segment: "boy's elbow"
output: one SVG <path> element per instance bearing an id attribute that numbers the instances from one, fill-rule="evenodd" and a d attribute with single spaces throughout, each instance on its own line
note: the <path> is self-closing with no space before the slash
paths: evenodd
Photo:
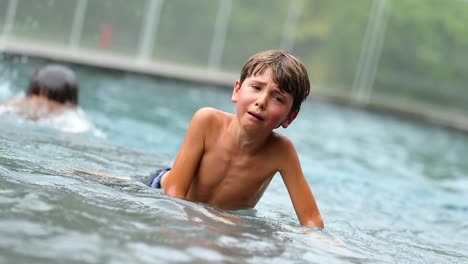
<path id="1" fill-rule="evenodd" d="M 319 217 L 312 218 L 305 221 L 301 221 L 301 225 L 304 226 L 314 227 L 323 229 L 324 227 L 324 223 L 321 217 L 322 216 L 317 216 Z"/>
<path id="2" fill-rule="evenodd" d="M 183 199 L 185 199 L 185 194 L 180 191 L 174 186 L 165 189 L 165 194 L 172 197 Z"/>
<path id="3" fill-rule="evenodd" d="M 314 226 L 322 229 L 324 228 L 324 224 L 322 219 L 320 217 L 320 220 L 314 223 L 316 225 Z"/>

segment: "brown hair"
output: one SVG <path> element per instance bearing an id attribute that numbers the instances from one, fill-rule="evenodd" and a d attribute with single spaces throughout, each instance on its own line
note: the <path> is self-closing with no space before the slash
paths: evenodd
<path id="1" fill-rule="evenodd" d="M 74 72 L 67 67 L 59 65 L 46 65 L 35 72 L 32 76 L 27 94 L 28 96 L 33 95 L 39 95 L 44 91 L 47 95 L 48 99 L 61 103 L 70 103 L 74 105 L 78 105 L 78 87 L 76 78 Z"/>
<path id="2" fill-rule="evenodd" d="M 307 97 L 310 91 L 310 84 L 307 71 L 305 67 L 299 59 L 295 57 L 287 51 L 279 49 L 273 49 L 260 52 L 255 54 L 248 59 L 241 70 L 240 80 L 241 84 L 248 77 L 263 73 L 265 69 L 270 69 L 273 81 L 276 83 L 281 91 L 291 94 L 293 98 L 293 104 L 290 112 L 299 111 L 302 103 Z"/>

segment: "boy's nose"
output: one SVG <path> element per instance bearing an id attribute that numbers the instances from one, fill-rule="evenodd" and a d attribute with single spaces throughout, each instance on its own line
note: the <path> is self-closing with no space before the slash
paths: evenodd
<path id="1" fill-rule="evenodd" d="M 256 101 L 255 105 L 261 109 L 261 110 L 265 110 L 267 105 L 267 96 L 264 94 L 261 95 L 260 94 Z"/>
<path id="2" fill-rule="evenodd" d="M 258 102 L 256 104 L 257 108 L 258 106 L 261 110 L 265 110 L 265 109 L 264 105 Z"/>

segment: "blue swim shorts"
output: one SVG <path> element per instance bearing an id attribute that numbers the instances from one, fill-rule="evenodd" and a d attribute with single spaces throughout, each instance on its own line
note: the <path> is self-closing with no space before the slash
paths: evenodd
<path id="1" fill-rule="evenodd" d="M 152 188 L 159 189 L 161 188 L 161 181 L 162 177 L 166 172 L 170 171 L 170 168 L 165 168 L 167 169 L 161 169 L 156 171 L 149 176 L 142 180 L 143 183 L 148 186 Z"/>

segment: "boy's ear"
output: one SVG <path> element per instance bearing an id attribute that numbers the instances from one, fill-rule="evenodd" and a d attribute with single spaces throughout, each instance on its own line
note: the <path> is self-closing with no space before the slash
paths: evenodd
<path id="1" fill-rule="evenodd" d="M 289 115 L 281 124 L 281 125 L 283 128 L 287 128 L 294 120 L 297 116 L 299 112 L 297 109 L 296 111 L 295 111 L 290 114 Z"/>
<path id="2" fill-rule="evenodd" d="M 238 99 L 238 92 L 241 86 L 241 84 L 239 80 L 236 80 L 235 84 L 233 89 L 232 98 L 231 97 L 232 102 L 237 103 Z"/>

